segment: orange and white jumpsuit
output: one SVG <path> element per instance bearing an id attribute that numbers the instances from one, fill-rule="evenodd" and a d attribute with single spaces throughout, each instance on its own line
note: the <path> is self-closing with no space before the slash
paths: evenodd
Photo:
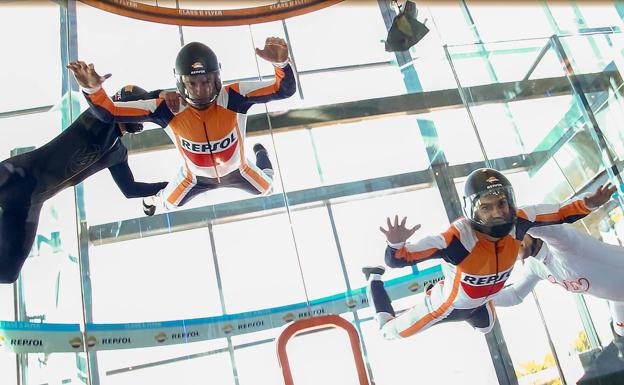
<path id="1" fill-rule="evenodd" d="M 545 204 L 525 207 L 518 210 L 516 224 L 509 234 L 495 242 L 489 240 L 481 233 L 473 229 L 469 220 L 462 218 L 456 221 L 442 235 L 428 236 L 415 243 L 392 244 L 387 247 L 385 256 L 386 264 L 391 267 L 401 267 L 413 265 L 432 258 L 442 258 L 442 270 L 445 278 L 434 285 L 426 294 L 422 303 L 396 316 L 380 279 L 369 280 L 369 297 L 375 307 L 380 328 L 384 337 L 390 339 L 406 337 L 422 331 L 442 321 L 467 321 L 477 330 L 487 334 L 493 326 L 495 319 L 495 310 L 491 300 L 503 287 L 511 272 L 517 257 L 521 241 L 528 230 L 533 227 L 576 221 L 591 212 L 585 205 L 582 198 L 564 205 L 554 204 Z"/>
<path id="2" fill-rule="evenodd" d="M 177 177 L 166 186 L 159 194 L 168 206 L 182 206 L 190 199 L 201 192 L 220 187 L 236 187 L 255 194 L 269 194 L 272 189 L 272 179 L 253 163 L 247 160 L 244 140 L 246 133 L 246 113 L 252 105 L 290 97 L 296 90 L 296 82 L 290 64 L 286 63 L 282 66 L 275 66 L 275 80 L 268 82 L 240 82 L 222 86 L 214 104 L 203 111 L 184 105 L 176 115 L 170 110 L 163 99 L 128 102 L 112 102 L 101 87 L 83 90 L 94 114 L 103 121 L 127 122 L 140 122 L 151 121 L 165 128 L 182 156 L 184 163 Z"/>

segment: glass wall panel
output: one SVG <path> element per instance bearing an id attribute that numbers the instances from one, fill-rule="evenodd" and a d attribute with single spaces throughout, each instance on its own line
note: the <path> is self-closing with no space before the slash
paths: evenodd
<path id="1" fill-rule="evenodd" d="M 292 18 L 286 21 L 286 25 L 292 44 L 294 57 L 299 71 L 304 71 L 377 62 L 386 62 L 393 59 L 393 54 L 385 52 L 383 42 L 388 34 L 380 14 L 379 7 L 376 2 L 364 2 L 352 0 L 347 0 L 336 5 L 308 14 Z"/>
<path id="2" fill-rule="evenodd" d="M 5 159 L 11 156 L 11 151 L 19 148 L 40 147 L 61 133 L 61 120 L 59 111 L 49 111 L 40 113 L 7 117 L 0 119 L 0 130 L 3 134 L 3 139 L 0 143 L 0 156 Z"/>
<path id="3" fill-rule="evenodd" d="M 145 22 L 108 13 L 76 1 L 77 13 L 76 17 L 77 29 L 78 59 L 89 63 L 93 63 L 96 70 L 101 74 L 112 74 L 111 78 L 106 81 L 104 87 L 109 94 L 113 94 L 124 85 L 133 84 L 148 90 L 175 87 L 175 80 L 173 76 L 173 68 L 177 52 L 181 46 L 177 26 Z M 93 26 L 103 26 L 100 28 L 93 28 Z"/>
<path id="4" fill-rule="evenodd" d="M 211 248 L 211 242 L 207 228 L 192 230 L 93 247 L 90 250 L 90 258 L 92 282 L 93 320 L 98 323 L 116 323 L 161 321 L 212 316 L 222 314 Z"/>
<path id="5" fill-rule="evenodd" d="M 278 214 L 242 221 L 221 224 L 214 226 L 215 246 L 223 283 L 222 289 L 228 313 L 235 313 L 255 310 L 302 302 L 306 300 L 299 271 L 292 235 L 289 230 L 289 218 L 284 214 Z"/>
<path id="6" fill-rule="evenodd" d="M 60 37 L 61 33 L 59 5 L 55 2 L 42 0 L 37 2 L 3 2 L 0 6 L 1 21 L 0 26 L 0 36 L 4 37 L 0 42 L 0 50 L 5 58 L 0 73 L 0 82 L 6 90 L 12 91 L 0 100 L 0 112 L 12 111 L 56 104 L 61 94 L 61 69 L 60 52 L 61 48 Z M 37 26 L 36 33 L 33 33 L 33 26 Z M 3 130 L 3 138 L 9 137 Z"/>

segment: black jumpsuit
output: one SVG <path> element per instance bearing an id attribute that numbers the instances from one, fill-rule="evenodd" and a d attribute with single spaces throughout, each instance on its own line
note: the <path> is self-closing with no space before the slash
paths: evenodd
<path id="1" fill-rule="evenodd" d="M 127 148 L 120 142 L 121 131 L 116 124 L 101 122 L 87 109 L 66 130 L 42 147 L 26 153 L 15 156 L 0 162 L 0 283 L 13 283 L 17 278 L 22 266 L 30 251 L 36 232 L 41 208 L 44 202 L 66 188 L 78 184 L 102 169 L 108 168 L 121 191 L 128 198 L 152 196 L 166 186 L 168 182 L 150 183 L 135 182 L 127 161 L 128 157 Z"/>

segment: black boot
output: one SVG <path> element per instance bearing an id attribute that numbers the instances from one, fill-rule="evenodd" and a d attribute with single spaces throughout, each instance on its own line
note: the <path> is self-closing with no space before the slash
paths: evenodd
<path id="1" fill-rule="evenodd" d="M 367 282 L 368 281 L 371 274 L 376 274 L 383 275 L 385 272 L 385 267 L 381 266 L 366 266 L 361 268 L 365 276 Z"/>
<path id="2" fill-rule="evenodd" d="M 256 166 L 264 172 L 271 177 L 273 176 L 273 169 L 272 164 L 268 156 L 268 152 L 264 146 L 260 143 L 256 143 L 253 147 L 253 150 L 256 156 Z"/>
<path id="3" fill-rule="evenodd" d="M 142 200 L 142 205 L 144 214 L 148 216 L 152 216 L 154 215 L 156 210 L 156 206 L 154 205 L 150 205 L 145 202 L 145 200 Z"/>

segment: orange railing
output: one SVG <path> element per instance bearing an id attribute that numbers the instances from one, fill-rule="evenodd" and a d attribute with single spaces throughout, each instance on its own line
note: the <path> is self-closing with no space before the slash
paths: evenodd
<path id="1" fill-rule="evenodd" d="M 369 385 L 367 374 L 360 347 L 360 343 L 358 334 L 354 326 L 348 321 L 337 315 L 325 315 L 299 320 L 294 322 L 286 327 L 277 339 L 277 348 L 278 360 L 281 367 L 284 379 L 285 385 L 294 385 L 289 362 L 286 350 L 286 346 L 289 340 L 296 335 L 305 332 L 323 328 L 332 327 L 341 328 L 347 332 L 356 366 L 359 383 L 361 385 Z"/>

